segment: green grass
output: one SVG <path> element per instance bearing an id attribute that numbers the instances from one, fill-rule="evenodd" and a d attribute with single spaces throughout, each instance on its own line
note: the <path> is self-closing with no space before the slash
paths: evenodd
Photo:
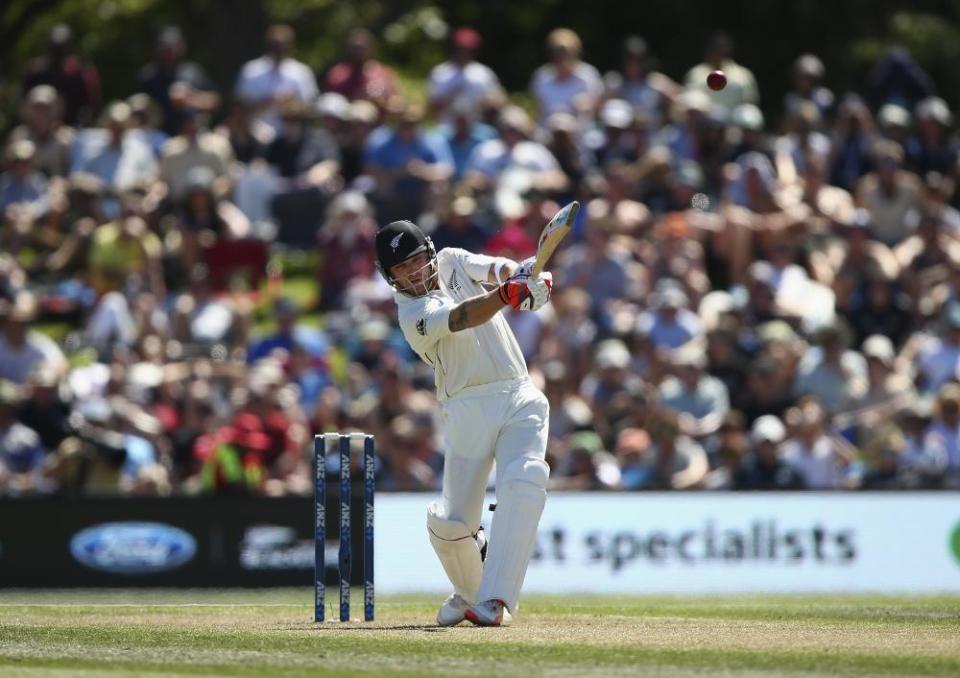
<path id="1" fill-rule="evenodd" d="M 528 597 L 513 627 L 500 629 L 437 628 L 433 623 L 438 597 L 389 596 L 379 599 L 376 623 L 312 624 L 311 591 L 286 589 L 265 591 L 87 592 L 10 592 L 0 594 L 0 675 L 15 677 L 105 676 L 148 676 L 489 675 L 599 675 L 960 676 L 960 597 L 708 597 L 688 598 Z M 354 599 L 354 613 L 363 613 L 359 599 Z M 328 601 L 328 617 L 336 614 L 332 600 Z"/>

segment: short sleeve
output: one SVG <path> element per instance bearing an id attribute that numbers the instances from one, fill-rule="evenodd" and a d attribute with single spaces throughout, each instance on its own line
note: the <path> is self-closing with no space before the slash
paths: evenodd
<path id="1" fill-rule="evenodd" d="M 451 334 L 449 327 L 449 315 L 455 304 L 450 300 L 434 296 L 427 296 L 402 306 L 400 310 L 400 321 L 401 329 L 408 342 L 415 351 L 421 354 L 426 353 L 435 343 Z"/>
<path id="2" fill-rule="evenodd" d="M 516 267 L 516 263 L 504 257 L 495 257 L 483 254 L 473 253 L 467 251 L 459 248 L 446 248 L 458 261 L 472 281 L 479 283 L 487 283 L 489 279 L 490 266 L 501 267 L 508 263 L 513 263 Z"/>

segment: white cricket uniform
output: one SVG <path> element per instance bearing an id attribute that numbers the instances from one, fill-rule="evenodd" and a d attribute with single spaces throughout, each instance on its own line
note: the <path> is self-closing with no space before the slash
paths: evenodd
<path id="1" fill-rule="evenodd" d="M 400 326 L 409 344 L 425 362 L 434 367 L 438 399 L 441 403 L 445 453 L 443 488 L 443 508 L 446 518 L 464 523 L 472 534 L 479 530 L 487 481 L 492 465 L 496 460 L 498 509 L 494 518 L 484 576 L 477 600 L 500 598 L 514 609 L 532 548 L 540 513 L 535 506 L 521 508 L 522 501 L 503 496 L 503 486 L 512 487 L 516 484 L 546 486 L 547 468 L 544 462 L 547 440 L 549 408 L 545 395 L 530 382 L 523 355 L 505 318 L 499 313 L 480 326 L 452 333 L 448 326 L 449 313 L 458 303 L 486 292 L 479 282 L 487 282 L 491 265 L 499 259 L 447 247 L 437 254 L 439 288 L 421 297 L 413 298 L 397 293 Z M 514 514 L 524 512 L 531 520 Z"/>

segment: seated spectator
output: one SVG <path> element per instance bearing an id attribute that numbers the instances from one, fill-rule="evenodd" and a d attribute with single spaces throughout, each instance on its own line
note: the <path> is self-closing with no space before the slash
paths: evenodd
<path id="1" fill-rule="evenodd" d="M 452 247 L 464 249 L 473 252 L 481 252 L 485 250 L 485 246 L 489 237 L 488 233 L 476 223 L 477 209 L 476 201 L 470 196 L 462 195 L 454 198 L 447 209 L 440 213 L 440 222 L 430 235 L 435 247 L 438 251 L 446 247 Z"/>
<path id="2" fill-rule="evenodd" d="M 40 363 L 30 375 L 26 384 L 27 391 L 21 404 L 17 418 L 21 423 L 37 432 L 40 442 L 47 453 L 55 452 L 61 443 L 73 432 L 68 420 L 72 409 L 67 386 L 60 383 L 62 375 L 49 365 Z"/>
<path id="3" fill-rule="evenodd" d="M 935 90 L 935 86 L 929 74 L 919 65 L 914 57 L 902 46 L 893 46 L 877 60 L 868 74 L 865 84 L 871 106 L 878 107 L 887 101 L 898 100 L 910 109 L 922 99 L 933 94 Z"/>
<path id="4" fill-rule="evenodd" d="M 250 345 L 247 355 L 247 362 L 251 364 L 270 356 L 276 349 L 281 349 L 289 355 L 293 349 L 295 345 L 302 345 L 313 357 L 324 358 L 329 350 L 329 345 L 325 335 L 321 331 L 298 322 L 300 314 L 295 304 L 289 298 L 281 298 L 274 304 L 274 311 L 277 324 L 276 330 L 268 335 L 257 339 Z"/>
<path id="5" fill-rule="evenodd" d="M 679 86 L 661 73 L 652 72 L 654 58 L 650 55 L 647 43 L 642 37 L 630 35 L 624 41 L 621 53 L 620 71 L 611 71 L 605 74 L 603 78 L 607 100 L 618 99 L 626 101 L 632 109 L 642 116 L 654 130 L 659 129 L 667 97 L 671 98 L 679 92 Z"/>
<path id="6" fill-rule="evenodd" d="M 137 93 L 127 98 L 126 103 L 130 106 L 131 112 L 130 129 L 132 134 L 141 136 L 152 150 L 157 160 L 162 156 L 163 147 L 168 139 L 168 135 L 159 129 L 160 121 L 159 107 L 149 96 L 143 93 Z"/>
<path id="7" fill-rule="evenodd" d="M 906 228 L 906 215 L 917 207 L 920 191 L 920 184 L 916 176 L 902 169 L 903 151 L 899 146 L 891 142 L 879 142 L 874 149 L 874 155 L 876 162 L 876 171 L 865 176 L 859 182 L 856 189 L 857 201 L 869 211 L 873 237 L 888 246 L 895 246 L 904 240 L 908 234 Z"/>
<path id="8" fill-rule="evenodd" d="M 701 487 L 709 470 L 709 464 L 705 451 L 696 441 L 681 433 L 676 418 L 676 414 L 669 410 L 656 409 L 649 412 L 645 427 L 654 443 L 656 454 L 656 479 L 652 489 L 671 489 L 678 490 L 693 489 Z"/>
<path id="9" fill-rule="evenodd" d="M 44 334 L 28 328 L 37 319 L 37 300 L 31 292 L 21 291 L 10 301 L 0 299 L 0 320 L 2 324 L 0 335 L 0 379 L 8 380 L 17 385 L 26 383 L 33 372 L 42 368 L 51 370 L 59 378 L 65 374 L 68 366 L 62 351 L 54 341 Z"/>
<path id="10" fill-rule="evenodd" d="M 255 119 L 253 115 L 254 107 L 245 101 L 238 100 L 233 102 L 222 125 L 215 130 L 220 135 L 228 140 L 235 160 L 240 163 L 248 164 L 258 159 L 263 159 L 267 148 L 276 136 L 274 128 L 259 120 Z"/>
<path id="11" fill-rule="evenodd" d="M 930 429 L 931 436 L 941 445 L 946 457 L 945 476 L 945 486 L 954 489 L 960 487 L 960 385 L 955 382 L 943 385 L 937 394 L 934 410 L 934 417 Z"/>
<path id="12" fill-rule="evenodd" d="M 373 58 L 374 38 L 369 31 L 362 29 L 354 29 L 347 35 L 345 47 L 345 60 L 333 66 L 326 76 L 324 90 L 341 94 L 350 100 L 364 99 L 370 101 L 381 108 L 385 107 L 389 99 L 398 93 L 395 74 L 391 68 Z"/>
<path id="13" fill-rule="evenodd" d="M 509 170 L 521 170 L 531 175 L 530 183 L 555 184 L 560 168 L 556 159 L 544 145 L 532 139 L 533 125 L 526 113 L 520 107 L 508 106 L 501 111 L 498 121 L 499 138 L 490 139 L 476 146 L 468 161 L 465 177 L 468 184 L 481 191 L 494 188 L 500 179 L 509 175 Z"/>
<path id="14" fill-rule="evenodd" d="M 198 166 L 190 170 L 184 180 L 184 193 L 171 220 L 171 227 L 176 247 L 171 253 L 175 257 L 178 273 L 183 278 L 199 264 L 204 262 L 206 251 L 215 244 L 241 240 L 250 237 L 250 225 L 245 215 L 232 203 L 216 194 L 215 175 L 208 167 Z M 218 271 L 214 277 L 219 278 L 226 277 Z"/>
<path id="15" fill-rule="evenodd" d="M 939 486 L 948 463 L 947 453 L 944 447 L 944 441 L 931 430 L 931 403 L 925 399 L 917 399 L 902 410 L 899 417 L 900 427 L 904 435 L 904 449 L 901 456 L 901 482 L 905 487 L 918 488 L 930 488 Z"/>
<path id="16" fill-rule="evenodd" d="M 35 146 L 30 140 L 20 140 L 10 145 L 7 154 L 6 170 L 0 176 L 0 221 L 21 222 L 30 224 L 45 211 L 47 203 L 47 181 L 35 168 Z"/>
<path id="17" fill-rule="evenodd" d="M 787 112 L 785 123 L 785 133 L 774 141 L 774 161 L 781 184 L 787 186 L 793 184 L 807 172 L 809 163 L 815 159 L 822 165 L 818 170 L 823 176 L 825 182 L 843 191 L 849 187 L 839 187 L 833 179 L 833 147 L 831 139 L 821 130 L 822 124 L 825 119 L 816 105 L 810 102 L 800 102 L 795 110 Z"/>
<path id="18" fill-rule="evenodd" d="M 190 171 L 197 167 L 205 167 L 212 171 L 219 182 L 226 183 L 233 157 L 230 145 L 226 138 L 205 129 L 202 125 L 197 112 L 191 110 L 182 117 L 183 124 L 178 135 L 168 140 L 164 147 L 161 161 L 160 176 L 168 188 L 170 200 L 177 202 L 183 198 L 186 188 L 186 179 Z"/>
<path id="19" fill-rule="evenodd" d="M 623 342 L 617 339 L 606 339 L 597 346 L 594 361 L 594 371 L 583 380 L 581 387 L 581 393 L 592 409 L 596 412 L 606 406 L 618 392 L 625 390 L 637 380 L 628 370 L 630 359 L 629 352 Z"/>
<path id="20" fill-rule="evenodd" d="M 453 162 L 446 144 L 434 134 L 418 130 L 423 118 L 422 108 L 413 104 L 407 104 L 394 122 L 394 127 L 378 139 L 372 141 L 366 152 L 366 172 L 375 179 L 377 188 L 378 218 L 384 222 L 418 216 L 428 207 L 432 192 L 437 192 L 453 174 Z"/>
<path id="21" fill-rule="evenodd" d="M 565 186 L 575 193 L 580 183 L 593 168 L 592 158 L 583 145 L 579 123 L 571 114 L 560 112 L 551 115 L 546 122 L 547 148 L 557 160 L 566 178 Z"/>
<path id="22" fill-rule="evenodd" d="M 703 487 L 710 490 L 727 490 L 734 489 L 737 475 L 741 473 L 750 451 L 745 419 L 741 413 L 732 410 L 727 413 L 715 436 L 708 437 L 705 442 L 711 462 L 711 469 L 704 480 Z"/>
<path id="23" fill-rule="evenodd" d="M 888 420 L 891 412 L 917 397 L 908 376 L 898 369 L 894 345 L 887 336 L 875 334 L 866 338 L 862 346 L 862 352 L 867 362 L 868 387 L 857 403 L 857 408 L 870 408 L 878 411 L 880 418 Z"/>
<path id="24" fill-rule="evenodd" d="M 101 122 L 103 129 L 85 131 L 73 161 L 72 171 L 89 173 L 97 177 L 117 194 L 135 188 L 149 188 L 157 178 L 158 168 L 152 149 L 139 135 L 130 132 L 131 109 L 125 102 L 114 102 L 108 106 Z M 108 217 L 115 217 L 119 209 L 116 201 L 105 201 L 104 207 Z"/>
<path id="25" fill-rule="evenodd" d="M 645 430 L 638 428 L 625 428 L 618 434 L 614 451 L 620 469 L 621 487 L 626 490 L 638 490 L 647 489 L 654 486 L 656 477 L 656 462 L 655 453 L 650 437 Z"/>
<path id="26" fill-rule="evenodd" d="M 650 120 L 642 114 L 637 114 L 628 102 L 622 99 L 608 99 L 601 107 L 598 118 L 599 128 L 585 131 L 584 144 L 593 155 L 591 164 L 598 166 L 601 170 L 606 170 L 611 164 L 620 162 L 635 163 L 648 148 L 651 125 Z"/>
<path id="27" fill-rule="evenodd" d="M 791 394 L 791 381 L 783 378 L 784 367 L 781 361 L 767 354 L 750 363 L 745 381 L 745 388 L 734 395 L 734 407 L 745 414 L 748 421 L 752 423 L 764 415 L 780 415 L 796 401 Z"/>
<path id="28" fill-rule="evenodd" d="M 594 431 L 579 431 L 570 436 L 568 453 L 551 483 L 552 489 L 585 491 L 611 489 L 620 486 L 621 474 L 615 457 L 605 450 L 601 438 Z"/>
<path id="29" fill-rule="evenodd" d="M 734 476 L 734 488 L 740 490 L 794 490 L 803 488 L 803 479 L 794 468 L 783 460 L 780 453 L 780 447 L 786 436 L 786 430 L 780 419 L 773 415 L 764 415 L 755 421 L 751 430 L 750 437 L 752 452 Z"/>
<path id="30" fill-rule="evenodd" d="M 172 85 L 179 83 L 190 87 L 190 95 L 187 103 L 190 109 L 206 113 L 212 112 L 219 106 L 220 97 L 203 68 L 195 62 L 187 60 L 187 43 L 179 27 L 175 26 L 165 26 L 158 34 L 154 61 L 143 66 L 138 75 L 139 85 L 142 91 L 151 97 L 159 107 L 162 116 L 161 128 L 166 135 L 173 136 L 179 134 L 183 126 L 182 110 L 172 102 L 170 94 Z"/>
<path id="31" fill-rule="evenodd" d="M 23 81 L 23 91 L 28 92 L 40 85 L 48 85 L 55 89 L 63 103 L 63 118 L 66 124 L 73 126 L 89 124 L 100 105 L 101 87 L 100 76 L 95 66 L 86 62 L 73 50 L 73 33 L 70 27 L 63 23 L 58 23 L 50 29 L 47 54 L 31 60 L 26 66 Z"/>
<path id="32" fill-rule="evenodd" d="M 905 146 L 906 150 L 905 165 L 914 173 L 924 177 L 928 172 L 949 173 L 955 167 L 958 157 L 958 143 L 950 137 L 950 127 L 953 121 L 951 112 L 946 102 L 940 97 L 927 97 L 918 103 L 915 110 L 917 130 L 916 136 L 909 140 Z"/>
<path id="33" fill-rule="evenodd" d="M 340 145 L 341 165 L 341 174 L 346 186 L 354 186 L 357 179 L 363 175 L 367 144 L 379 118 L 379 112 L 373 104 L 365 100 L 359 100 L 351 103 L 346 117 L 344 138 Z"/>
<path id="34" fill-rule="evenodd" d="M 293 100 L 283 105 L 281 114 L 282 124 L 276 136 L 266 148 L 264 156 L 267 162 L 274 166 L 280 176 L 289 179 L 304 179 L 312 185 L 320 186 L 331 180 L 337 173 L 339 165 L 339 152 L 336 141 L 326 130 L 311 125 L 312 119 L 310 112 L 303 103 Z"/>
<path id="35" fill-rule="evenodd" d="M 450 120 L 448 112 L 456 102 L 462 102 L 461 106 L 469 110 L 476 110 L 484 97 L 501 89 L 500 81 L 490 68 L 476 60 L 477 53 L 482 45 L 482 38 L 478 32 L 468 27 L 461 27 L 451 32 L 448 60 L 432 68 L 428 75 L 427 84 L 427 96 L 431 114 L 441 120 Z"/>
<path id="36" fill-rule="evenodd" d="M 48 177 L 64 177 L 70 172 L 75 135 L 73 129 L 60 123 L 62 106 L 55 89 L 49 85 L 38 85 L 27 93 L 21 114 L 22 124 L 14 128 L 6 142 L 11 145 L 21 140 L 28 140 L 33 143 L 36 151 L 35 163 L 36 169 Z"/>
<path id="37" fill-rule="evenodd" d="M 788 113 L 795 111 L 803 104 L 808 102 L 816 106 L 822 118 L 826 119 L 832 111 L 835 101 L 835 97 L 832 91 L 822 85 L 825 74 L 825 67 L 821 59 L 815 55 L 807 53 L 797 58 L 793 65 L 793 89 L 784 96 L 784 111 Z"/>
<path id="38" fill-rule="evenodd" d="M 743 103 L 759 103 L 759 95 L 757 85 L 753 74 L 750 70 L 734 61 L 734 42 L 730 36 L 722 33 L 717 33 L 710 37 L 705 47 L 703 62 L 690 69 L 685 78 L 685 87 L 689 89 L 700 89 L 710 95 L 712 101 L 729 111 Z M 714 70 L 721 70 L 727 75 L 727 85 L 720 91 L 710 90 L 707 85 L 707 75 Z"/>
<path id="39" fill-rule="evenodd" d="M 320 257 L 320 308 L 327 310 L 341 308 L 346 287 L 352 280 L 370 278 L 374 273 L 373 246 L 376 229 L 371 208 L 364 194 L 354 191 L 346 191 L 339 194 L 328 206 L 326 220 L 317 234 L 317 244 Z M 442 247 L 434 241 L 438 250 Z"/>
<path id="40" fill-rule="evenodd" d="M 29 494 L 50 492 L 53 488 L 45 476 L 47 465 L 46 453 L 36 431 L 16 420 L 17 409 L 23 398 L 21 390 L 15 383 L 4 379 L 0 379 L 0 496 L 19 496 Z"/>
<path id="41" fill-rule="evenodd" d="M 918 387 L 923 394 L 932 394 L 938 392 L 944 384 L 955 379 L 960 367 L 960 301 L 951 301 L 943 309 L 940 329 L 933 335 L 917 339 L 918 349 L 915 360 L 917 375 Z"/>
<path id="42" fill-rule="evenodd" d="M 496 138 L 497 134 L 494 128 L 477 120 L 473 106 L 466 99 L 458 99 L 449 106 L 445 117 L 447 121 L 440 126 L 438 132 L 448 145 L 454 165 L 453 180 L 458 181 L 462 179 L 467 169 L 470 158 L 473 152 L 481 143 Z"/>
<path id="43" fill-rule="evenodd" d="M 579 117 L 592 114 L 596 109 L 603 94 L 603 83 L 596 68 L 580 59 L 582 44 L 576 33 L 569 29 L 561 28 L 551 32 L 546 40 L 549 62 L 535 70 L 531 80 L 530 89 L 537 106 L 538 120 L 542 127 L 553 113 L 562 112 Z"/>
<path id="44" fill-rule="evenodd" d="M 847 328 L 839 323 L 821 329 L 817 336 L 818 346 L 810 347 L 799 366 L 793 392 L 797 396 L 812 396 L 827 413 L 834 413 L 851 407 L 865 394 L 867 387 L 867 370 L 863 356 L 856 352 L 848 349 L 850 338 Z"/>
<path id="45" fill-rule="evenodd" d="M 649 335 L 654 345 L 660 348 L 677 349 L 694 339 L 702 336 L 704 331 L 700 320 L 689 308 L 689 298 L 677 284 L 661 284 L 651 297 L 651 310 L 643 313 L 638 320 L 638 328 Z"/>
<path id="46" fill-rule="evenodd" d="M 862 177 L 872 171 L 876 165 L 875 148 L 877 141 L 870 111 L 859 96 L 847 93 L 840 104 L 829 151 L 830 156 L 830 183 L 853 193 Z"/>
<path id="47" fill-rule="evenodd" d="M 857 480 L 851 467 L 852 459 L 848 451 L 840 446 L 839 441 L 826 433 L 823 408 L 813 398 L 804 398 L 786 414 L 787 423 L 792 432 L 791 436 L 782 446 L 782 459 L 800 475 L 805 489 L 841 489 L 855 486 Z"/>
<path id="48" fill-rule="evenodd" d="M 659 388 L 660 399 L 663 404 L 678 412 L 678 423 L 683 433 L 692 437 L 697 438 L 712 434 L 719 429 L 730 408 L 728 395 L 726 388 L 720 380 L 705 373 L 706 360 L 701 345 L 689 344 L 673 352 L 671 356 L 675 376 L 669 377 L 662 382 Z"/>
<path id="49" fill-rule="evenodd" d="M 287 25 L 279 24 L 268 27 L 266 34 L 266 54 L 243 65 L 238 76 L 235 86 L 235 97 L 252 105 L 256 118 L 278 131 L 281 123 L 280 114 L 283 103 L 292 99 L 310 105 L 319 92 L 312 68 L 292 57 L 295 37 L 293 28 Z"/>
<path id="50" fill-rule="evenodd" d="M 125 289 L 130 275 L 138 276 L 136 283 L 152 291 L 157 297 L 162 297 L 165 290 L 162 268 L 162 246 L 158 237 L 149 230 L 137 207 L 131 205 L 139 202 L 142 198 L 129 193 L 124 199 L 126 204 L 119 219 L 99 225 L 93 233 L 87 260 L 90 283 L 98 294 Z"/>

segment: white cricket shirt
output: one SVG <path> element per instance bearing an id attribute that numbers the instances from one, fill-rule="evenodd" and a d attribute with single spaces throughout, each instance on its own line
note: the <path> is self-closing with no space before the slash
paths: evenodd
<path id="1" fill-rule="evenodd" d="M 528 377 L 526 365 L 514 335 L 502 314 L 498 313 L 482 325 L 452 333 L 448 327 L 449 313 L 458 303 L 487 291 L 479 283 L 487 281 L 490 268 L 499 259 L 454 248 L 444 248 L 438 254 L 439 288 L 422 297 L 411 298 L 397 292 L 395 296 L 398 306 L 400 327 L 409 344 L 423 360 L 434 368 L 437 396 L 442 402 L 471 387 Z"/>

